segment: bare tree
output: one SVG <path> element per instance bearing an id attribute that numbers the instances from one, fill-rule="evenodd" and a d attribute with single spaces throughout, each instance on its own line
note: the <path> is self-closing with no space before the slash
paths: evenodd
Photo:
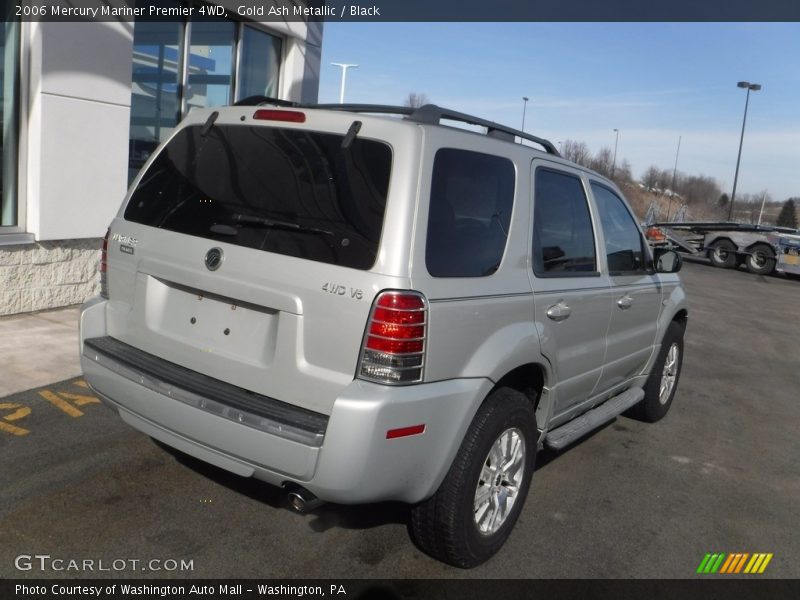
<path id="1" fill-rule="evenodd" d="M 613 162 L 613 153 L 611 149 L 607 147 L 603 147 L 598 152 L 590 161 L 589 167 L 604 176 L 610 178 L 614 167 Z"/>
<path id="2" fill-rule="evenodd" d="M 613 179 L 618 184 L 627 184 L 633 181 L 632 168 L 630 163 L 627 159 L 623 159 L 620 164 L 618 164 L 614 170 Z"/>
<path id="3" fill-rule="evenodd" d="M 697 176 L 682 176 L 680 179 L 680 185 L 676 182 L 676 190 L 682 197 L 687 204 L 695 204 L 699 203 L 708 204 L 709 206 L 718 205 L 722 191 L 715 179 L 702 175 Z"/>
<path id="4" fill-rule="evenodd" d="M 422 106 L 431 103 L 428 97 L 425 93 L 410 92 L 406 98 L 403 103 L 404 106 L 412 108 L 418 108 Z"/>
<path id="5" fill-rule="evenodd" d="M 650 191 L 658 187 L 660 176 L 660 170 L 655 165 L 651 165 L 645 172 L 642 177 L 642 182 L 646 187 Z"/>
<path id="6" fill-rule="evenodd" d="M 565 158 L 582 166 L 590 166 L 591 154 L 588 147 L 585 142 L 577 142 L 577 141 L 569 139 L 563 142 L 561 155 Z"/>

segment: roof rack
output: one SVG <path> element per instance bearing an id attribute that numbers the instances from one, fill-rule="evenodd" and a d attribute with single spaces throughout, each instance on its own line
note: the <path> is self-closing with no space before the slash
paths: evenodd
<path id="1" fill-rule="evenodd" d="M 406 119 L 424 124 L 438 125 L 443 120 L 457 121 L 467 124 L 485 127 L 489 136 L 513 142 L 515 137 L 531 141 L 543 147 L 549 155 L 561 156 L 555 146 L 548 140 L 484 119 L 431 104 L 427 104 L 417 108 L 386 105 L 360 104 L 302 104 L 298 107 L 352 112 L 405 115 Z"/>
<path id="2" fill-rule="evenodd" d="M 236 102 L 235 106 L 275 105 L 281 107 L 287 107 L 332 110 L 361 113 L 404 115 L 407 120 L 425 124 L 439 125 L 442 120 L 458 121 L 466 124 L 486 127 L 488 136 L 513 142 L 515 137 L 531 141 L 543 147 L 549 155 L 561 156 L 555 146 L 548 140 L 490 121 L 474 116 L 444 108 L 430 103 L 417 108 L 389 105 L 367 104 L 305 104 L 258 95 L 245 98 Z"/>

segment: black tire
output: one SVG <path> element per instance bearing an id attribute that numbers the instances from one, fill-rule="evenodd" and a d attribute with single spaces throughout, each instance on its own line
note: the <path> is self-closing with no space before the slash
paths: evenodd
<path id="1" fill-rule="evenodd" d="M 747 257 L 745 263 L 749 272 L 759 275 L 767 275 L 772 273 L 775 269 L 776 261 L 774 253 L 771 247 L 765 244 L 757 244 L 750 249 L 750 253 Z"/>
<path id="2" fill-rule="evenodd" d="M 728 240 L 719 240 L 712 244 L 708 252 L 708 256 L 710 261 L 713 266 L 723 268 L 733 268 L 737 266 L 737 260 L 736 247 L 734 243 Z"/>
<path id="3" fill-rule="evenodd" d="M 663 339 L 660 351 L 644 388 L 645 394 L 643 400 L 624 414 L 630 417 L 642 421 L 652 423 L 659 421 L 666 415 L 670 408 L 678 385 L 682 366 L 683 350 L 684 326 L 673 320 L 668 327 Z M 667 393 L 662 397 L 662 381 L 668 374 L 672 379 L 672 384 Z M 674 345 L 677 354 L 674 358 L 674 368 L 666 369 L 668 357 L 673 360 L 670 353 Z"/>
<path id="4" fill-rule="evenodd" d="M 489 395 L 477 412 L 464 438 L 452 465 L 440 487 L 432 497 L 412 507 L 409 529 L 413 541 L 425 553 L 448 564 L 462 568 L 471 568 L 484 562 L 499 550 L 510 534 L 525 502 L 533 471 L 538 439 L 536 421 L 532 403 L 525 395 L 510 388 L 499 388 Z M 483 480 L 493 467 L 490 452 L 503 435 L 515 436 L 525 444 L 519 453 L 523 464 L 510 472 L 522 474 L 515 494 L 510 494 L 503 473 L 492 476 L 497 485 Z M 476 520 L 476 502 L 479 485 L 486 496 L 487 512 L 492 503 L 492 499 L 513 498 L 510 508 L 496 530 L 482 533 Z M 508 479 L 513 481 L 514 475 L 509 474 Z M 490 521 L 485 524 L 489 529 L 492 525 Z"/>

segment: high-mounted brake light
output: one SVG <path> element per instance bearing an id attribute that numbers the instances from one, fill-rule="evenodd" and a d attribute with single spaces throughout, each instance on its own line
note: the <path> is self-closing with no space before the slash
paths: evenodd
<path id="1" fill-rule="evenodd" d="M 105 298 L 108 298 L 107 273 L 108 240 L 110 233 L 110 228 L 106 233 L 103 240 L 99 267 L 100 279 L 100 295 Z"/>
<path id="2" fill-rule="evenodd" d="M 297 111 L 285 110 L 259 109 L 253 114 L 253 119 L 260 120 L 267 120 L 298 123 L 303 123 L 306 121 L 306 117 L 305 113 Z"/>
<path id="3" fill-rule="evenodd" d="M 360 378 L 387 384 L 407 384 L 422 382 L 426 342 L 427 314 L 427 304 L 424 297 L 417 292 L 386 291 L 379 294 L 373 304 L 363 343 L 358 373 Z"/>

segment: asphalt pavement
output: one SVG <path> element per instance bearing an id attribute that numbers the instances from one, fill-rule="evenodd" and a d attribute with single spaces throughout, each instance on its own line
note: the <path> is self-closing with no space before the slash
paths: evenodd
<path id="1" fill-rule="evenodd" d="M 496 578 L 693 578 L 706 553 L 773 553 L 764 574 L 734 577 L 800 578 L 800 435 L 799 281 L 714 269 L 704 264 L 686 263 L 681 273 L 691 302 L 682 377 L 671 411 L 663 421 L 650 425 L 620 417 L 562 452 L 540 451 L 530 495 L 513 535 L 495 558 L 469 572 L 440 564 L 418 551 L 406 535 L 406 509 L 398 504 L 356 506 L 325 505 L 305 516 L 289 511 L 284 494 L 266 484 L 240 478 L 169 451 L 123 424 L 117 415 L 96 400 L 78 376 L 0 398 L 0 577 L 99 577 Z"/>

